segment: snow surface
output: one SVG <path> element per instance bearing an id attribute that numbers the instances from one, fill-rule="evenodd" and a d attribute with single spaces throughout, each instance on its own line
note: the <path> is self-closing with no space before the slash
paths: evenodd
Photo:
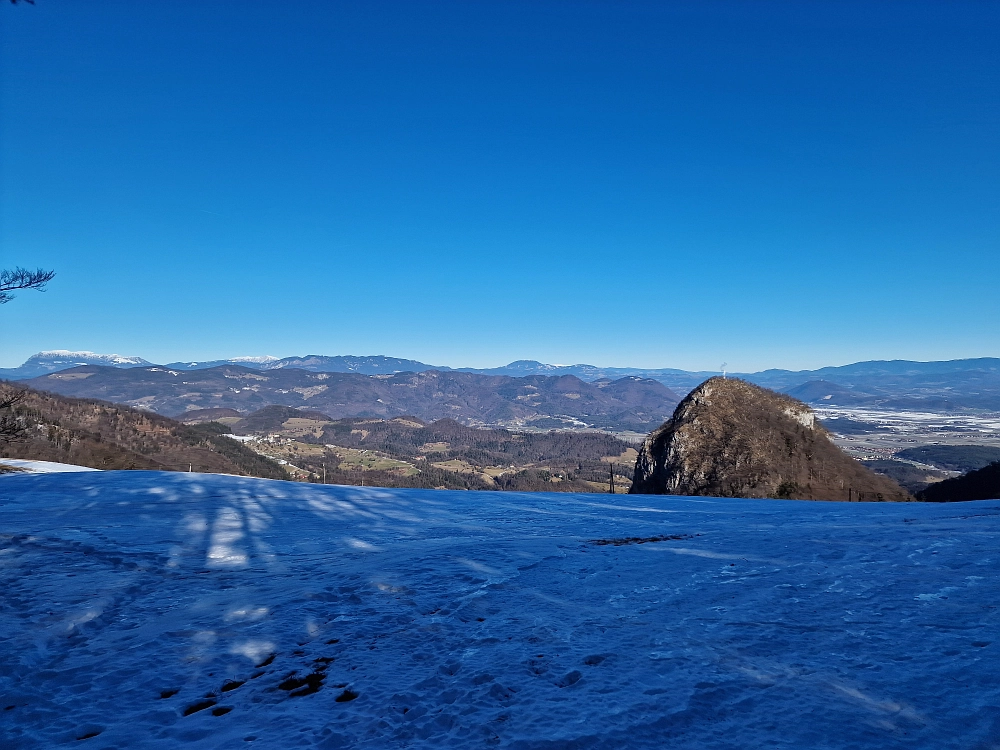
<path id="1" fill-rule="evenodd" d="M 0 464 L 18 468 L 26 471 L 40 473 L 90 472 L 100 471 L 89 467 L 64 463 L 36 460 L 0 458 Z M 11 476 L 8 473 L 0 476 Z"/>
<path id="2" fill-rule="evenodd" d="M 41 748 L 62 745 L 106 748 L 363 747 L 662 748 L 995 748 L 1000 746 L 1000 579 L 1000 500 L 957 504 L 867 504 L 663 497 L 425 491 L 323 486 L 190 473 L 104 472 L 13 476 L 0 481 L 0 747 Z"/>

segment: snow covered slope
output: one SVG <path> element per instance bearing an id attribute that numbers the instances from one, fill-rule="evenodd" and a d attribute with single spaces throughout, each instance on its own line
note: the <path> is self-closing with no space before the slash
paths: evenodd
<path id="1" fill-rule="evenodd" d="M 41 473 L 82 472 L 89 472 L 98 471 L 97 469 L 71 464 L 56 462 L 33 460 L 4 458 L 0 460 L 0 465 L 12 467 L 25 471 Z"/>
<path id="2" fill-rule="evenodd" d="M 629 496 L 447 492 L 321 486 L 223 476 L 175 473 L 105 472 L 11 476 L 0 482 L 0 747 L 178 748 L 288 747 L 745 748 L 993 748 L 1000 744 L 1000 579 L 996 573 L 1000 535 L 1000 501 L 945 505 L 836 503 Z"/>
<path id="3" fill-rule="evenodd" d="M 26 379 L 83 365 L 99 365 L 123 368 L 146 366 L 153 364 L 139 357 L 129 357 L 116 354 L 103 354 L 87 351 L 52 350 L 40 352 L 28 358 L 19 368 L 0 368 L 0 377 L 13 380 Z"/>

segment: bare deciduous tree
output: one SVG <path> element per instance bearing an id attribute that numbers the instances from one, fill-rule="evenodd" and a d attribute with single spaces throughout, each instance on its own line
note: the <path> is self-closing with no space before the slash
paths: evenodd
<path id="1" fill-rule="evenodd" d="M 44 292 L 45 285 L 56 275 L 54 271 L 39 268 L 34 271 L 19 267 L 0 270 L 0 306 L 14 299 L 13 291 L 31 289 Z M 26 428 L 25 420 L 17 415 L 14 407 L 23 401 L 27 392 L 23 389 L 15 388 L 4 384 L 0 389 L 0 444 L 10 442 L 22 436 Z"/>
<path id="2" fill-rule="evenodd" d="M 0 388 L 0 443 L 8 443 L 22 436 L 26 428 L 24 421 L 15 414 L 14 407 L 23 401 L 26 395 L 23 389 L 8 387 Z"/>
<path id="3" fill-rule="evenodd" d="M 55 271 L 48 271 L 40 268 L 33 271 L 19 267 L 9 270 L 0 270 L 0 304 L 5 304 L 14 298 L 13 291 L 17 290 L 32 289 L 44 292 L 45 285 L 55 276 Z"/>

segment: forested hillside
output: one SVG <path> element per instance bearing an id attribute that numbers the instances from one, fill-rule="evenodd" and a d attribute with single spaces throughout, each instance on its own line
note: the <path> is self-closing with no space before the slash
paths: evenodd
<path id="1" fill-rule="evenodd" d="M 247 443 L 263 453 L 288 462 L 293 475 L 317 481 L 342 484 L 364 484 L 394 487 L 594 492 L 608 492 L 611 472 L 616 471 L 616 491 L 626 492 L 636 454 L 633 445 L 605 433 L 570 431 L 520 433 L 501 429 L 470 428 L 448 418 L 428 424 L 411 415 L 387 420 L 356 418 L 333 420 L 321 413 L 272 405 L 231 424 L 235 434 L 260 438 Z"/>
<path id="2" fill-rule="evenodd" d="M 1000 462 L 994 462 L 982 468 L 971 471 L 963 475 L 934 484 L 921 491 L 917 496 L 920 500 L 931 502 L 950 502 L 995 499 L 1000 499 Z"/>
<path id="3" fill-rule="evenodd" d="M 223 435 L 228 429 L 218 424 L 186 425 L 160 415 L 125 406 L 88 399 L 71 398 L 26 389 L 23 401 L 13 408 L 13 416 L 26 427 L 16 439 L 0 445 L 0 457 L 42 460 L 75 464 L 100 469 L 138 469 L 226 473 L 287 480 L 288 475 L 280 465 Z"/>

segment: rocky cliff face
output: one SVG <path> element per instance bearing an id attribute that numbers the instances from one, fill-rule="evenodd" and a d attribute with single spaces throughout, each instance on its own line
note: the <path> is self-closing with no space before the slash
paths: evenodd
<path id="1" fill-rule="evenodd" d="M 875 474 L 843 453 L 831 440 L 808 406 L 794 399 L 740 380 L 715 377 L 703 383 L 680 402 L 671 419 L 649 435 L 642 446 L 635 467 L 632 493 L 691 495 L 728 497 L 844 500 L 859 499 L 897 501 L 913 499 L 891 479 Z"/>

